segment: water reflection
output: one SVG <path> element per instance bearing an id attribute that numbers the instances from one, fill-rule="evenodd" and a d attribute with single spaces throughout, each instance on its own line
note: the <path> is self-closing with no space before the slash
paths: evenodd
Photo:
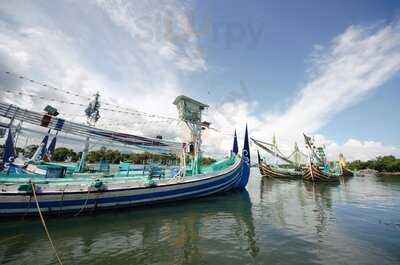
<path id="1" fill-rule="evenodd" d="M 212 249 L 217 257 L 230 248 L 224 249 L 220 246 L 229 247 L 240 245 L 240 251 L 232 249 L 238 256 L 246 254 L 250 257 L 256 257 L 259 251 L 255 237 L 255 230 L 253 222 L 251 201 L 248 192 L 229 193 L 224 195 L 201 199 L 194 203 L 189 202 L 163 206 L 155 206 L 150 209 L 143 209 L 68 219 L 57 219 L 49 220 L 48 224 L 58 248 L 66 264 L 76 264 L 77 260 L 84 264 L 107 264 L 111 262 L 115 264 L 144 264 L 155 263 L 178 264 L 197 264 L 205 262 L 204 258 Z M 20 234 L 20 238 L 11 239 L 0 246 L 1 263 L 22 264 L 32 259 L 41 260 L 40 264 L 51 264 L 55 261 L 38 222 L 26 221 L 15 224 L 8 223 L 0 229 L 0 236 L 5 239 Z"/>
<path id="2" fill-rule="evenodd" d="M 299 181 L 289 181 L 263 178 L 260 183 L 260 195 L 261 201 L 267 205 L 272 203 L 270 211 L 272 210 L 271 218 L 275 219 L 271 222 L 282 227 L 288 227 L 302 233 L 308 233 L 314 231 L 318 237 L 322 238 L 327 230 L 329 225 L 334 223 L 335 218 L 332 209 L 332 192 L 337 188 L 339 184 L 331 183 L 314 183 Z"/>

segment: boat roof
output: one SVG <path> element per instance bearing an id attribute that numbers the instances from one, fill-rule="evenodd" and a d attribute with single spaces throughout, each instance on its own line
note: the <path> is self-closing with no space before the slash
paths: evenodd
<path id="1" fill-rule="evenodd" d="M 210 106 L 206 104 L 205 104 L 191 98 L 184 95 L 181 95 L 179 96 L 175 99 L 173 103 L 175 105 L 179 105 L 177 104 L 181 101 L 191 102 L 190 103 L 200 106 L 202 108 L 206 108 Z"/>

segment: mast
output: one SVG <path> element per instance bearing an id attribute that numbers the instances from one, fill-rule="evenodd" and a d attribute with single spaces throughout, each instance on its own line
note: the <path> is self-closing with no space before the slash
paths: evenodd
<path id="1" fill-rule="evenodd" d="M 273 150 L 275 154 L 274 157 L 274 163 L 276 164 L 278 163 L 277 156 L 278 149 L 277 144 L 276 137 L 274 133 L 273 135 L 272 143 L 273 145 Z"/>
<path id="2" fill-rule="evenodd" d="M 318 148 L 315 147 L 314 140 L 310 137 L 303 133 L 305 139 L 306 147 L 309 151 L 310 162 L 312 162 L 313 159 L 317 160 L 317 162 L 323 165 L 325 165 L 326 161 L 325 159 L 325 155 L 321 156 L 323 154 L 323 149 L 322 147 Z M 322 154 L 321 152 L 322 150 Z"/>
<path id="3" fill-rule="evenodd" d="M 347 166 L 347 162 L 342 152 L 341 154 L 340 152 L 339 157 L 339 163 L 342 168 L 345 168 Z"/>
<path id="4" fill-rule="evenodd" d="M 15 132 L 15 147 L 17 147 L 17 143 L 21 132 L 22 128 L 23 121 L 20 121 L 17 126 Z"/>
<path id="5" fill-rule="evenodd" d="M 301 163 L 301 153 L 297 144 L 297 142 L 295 142 L 294 147 L 293 156 L 293 160 L 297 167 L 300 167 Z"/>
<path id="6" fill-rule="evenodd" d="M 209 106 L 186 96 L 180 95 L 174 100 L 173 104 L 177 107 L 179 114 L 180 119 L 185 122 L 191 133 L 191 138 L 189 144 L 189 152 L 193 159 L 192 166 L 193 164 L 192 170 L 193 174 L 197 174 L 199 171 L 199 158 L 201 158 L 201 143 L 202 145 L 201 134 L 202 130 L 209 126 L 211 124 L 207 122 L 202 122 L 202 111 L 209 107 Z"/>
<path id="7" fill-rule="evenodd" d="M 87 118 L 87 122 L 88 126 L 92 127 L 96 127 L 95 126 L 97 122 L 100 118 L 100 95 L 98 91 L 94 96 L 94 97 L 93 101 L 89 102 L 88 106 L 85 110 L 85 114 Z M 85 170 L 86 164 L 86 160 L 89 150 L 89 136 L 87 136 L 86 139 L 85 145 L 78 168 L 79 172 L 83 172 Z"/>

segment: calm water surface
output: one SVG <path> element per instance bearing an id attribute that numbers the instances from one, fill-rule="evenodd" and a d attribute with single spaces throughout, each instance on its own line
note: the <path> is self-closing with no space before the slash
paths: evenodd
<path id="1" fill-rule="evenodd" d="M 381 264 L 400 264 L 400 178 L 360 177 L 355 177 L 340 185 L 314 185 L 300 181 L 284 181 L 263 179 L 259 174 L 258 169 L 253 168 L 247 192 L 225 194 L 191 201 L 91 216 L 66 219 L 48 219 L 48 226 L 65 265 L 70 264 L 217 264 Z M 17 220 L 10 222 L 0 222 L 0 264 L 57 264 L 41 225 L 37 219 L 27 221 Z"/>

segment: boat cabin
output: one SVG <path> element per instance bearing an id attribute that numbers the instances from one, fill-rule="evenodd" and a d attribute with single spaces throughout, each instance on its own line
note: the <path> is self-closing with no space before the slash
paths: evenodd
<path id="1" fill-rule="evenodd" d="M 48 178 L 64 178 L 66 173 L 67 167 L 56 165 L 48 165 L 46 169 L 46 173 L 45 177 Z"/>

